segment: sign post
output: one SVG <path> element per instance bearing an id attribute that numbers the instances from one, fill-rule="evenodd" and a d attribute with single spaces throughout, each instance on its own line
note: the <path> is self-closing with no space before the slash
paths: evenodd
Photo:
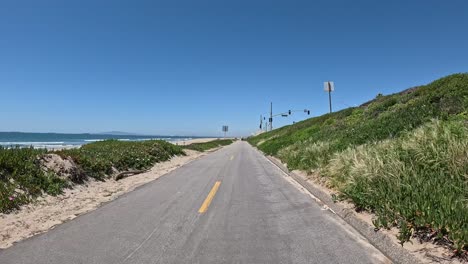
<path id="1" fill-rule="evenodd" d="M 334 91 L 334 82 L 328 81 L 329 82 L 324 82 L 324 89 L 327 93 L 328 91 L 329 97 L 329 110 L 331 114 L 332 112 L 332 105 L 331 96 L 331 92 Z"/>
<path id="2" fill-rule="evenodd" d="M 224 133 L 224 138 L 226 138 L 226 134 L 228 131 L 228 127 L 229 126 L 226 125 L 222 126 L 222 130 Z"/>

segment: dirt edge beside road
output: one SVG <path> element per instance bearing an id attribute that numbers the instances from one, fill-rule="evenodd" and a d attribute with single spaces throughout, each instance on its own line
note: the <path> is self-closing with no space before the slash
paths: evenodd
<path id="1" fill-rule="evenodd" d="M 430 243 L 420 243 L 416 240 L 407 243 L 402 247 L 396 238 L 396 230 L 382 230 L 376 231 L 372 223 L 372 215 L 368 213 L 357 213 L 352 204 L 344 202 L 334 202 L 331 195 L 333 191 L 323 186 L 316 183 L 304 173 L 300 171 L 291 171 L 278 159 L 274 157 L 264 155 L 273 163 L 316 197 L 324 204 L 330 208 L 335 213 L 354 228 L 362 235 L 373 245 L 393 261 L 396 263 L 409 263 L 413 264 L 422 263 L 436 263 L 453 264 L 462 263 L 457 259 L 453 259 L 447 256 L 450 252 L 446 249 L 440 246 L 434 245 Z"/>
<path id="2" fill-rule="evenodd" d="M 13 245 L 14 243 L 47 231 L 62 223 L 72 220 L 78 216 L 99 208 L 103 204 L 113 200 L 124 194 L 132 191 L 136 188 L 140 186 L 155 180 L 168 173 L 192 161 L 219 149 L 217 148 L 203 153 L 191 150 L 185 150 L 186 156 L 175 156 L 170 160 L 158 163 L 147 172 L 124 178 L 118 181 L 111 179 L 104 181 L 98 181 L 91 179 L 83 184 L 74 185 L 72 189 L 66 189 L 63 194 L 56 196 L 45 195 L 33 202 L 23 206 L 17 211 L 7 214 L 0 214 L 0 249 L 4 249 Z"/>

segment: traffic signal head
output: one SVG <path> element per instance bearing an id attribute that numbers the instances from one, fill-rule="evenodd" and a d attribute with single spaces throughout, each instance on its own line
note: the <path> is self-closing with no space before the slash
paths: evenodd
<path id="1" fill-rule="evenodd" d="M 310 110 L 309 111 L 308 109 L 307 114 L 310 115 Z"/>
<path id="2" fill-rule="evenodd" d="M 288 111 L 289 115 L 291 115 L 291 110 Z"/>

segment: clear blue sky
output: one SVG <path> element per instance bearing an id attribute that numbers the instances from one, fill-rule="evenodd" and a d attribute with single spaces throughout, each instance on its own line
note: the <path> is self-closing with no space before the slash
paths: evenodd
<path id="1" fill-rule="evenodd" d="M 323 81 L 335 80 L 336 90 L 333 94 L 335 109 L 356 105 L 373 98 L 379 93 L 388 94 L 453 73 L 468 72 L 468 0 L 385 1 L 309 0 L 257 1 L 253 0 L 213 1 L 194 0 L 140 1 L 41 1 L 1 1 L 0 9 L 0 131 L 67 132 L 97 132 L 115 130 L 153 134 L 202 135 L 221 135 L 221 125 L 228 124 L 233 135 L 244 135 L 256 130 L 259 122 L 259 115 L 268 111 L 270 100 L 274 105 L 274 113 L 292 108 L 310 108 L 313 115 L 320 115 L 328 111 L 328 96 L 323 90 Z M 290 117 L 275 119 L 275 127 L 306 118 L 305 114 L 299 113 Z"/>

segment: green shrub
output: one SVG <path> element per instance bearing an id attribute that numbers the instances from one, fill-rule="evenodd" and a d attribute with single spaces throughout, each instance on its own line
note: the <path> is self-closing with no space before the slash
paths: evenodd
<path id="1" fill-rule="evenodd" d="M 45 192 L 54 195 L 59 194 L 64 187 L 68 186 L 66 182 L 54 175 L 48 174 L 42 171 L 38 163 L 38 157 L 47 151 L 30 148 L 13 148 L 7 149 L 0 147 L 0 212 L 8 212 L 26 203 Z"/>
<path id="2" fill-rule="evenodd" d="M 140 170 L 149 168 L 158 162 L 165 161 L 176 155 L 184 155 L 183 150 L 179 147 L 165 141 L 159 140 L 152 140 L 137 142 L 129 142 L 114 140 L 106 140 L 85 145 L 77 149 L 69 149 L 56 152 L 63 157 L 70 156 L 85 172 L 89 176 L 98 179 L 103 179 L 112 174 L 114 170 L 122 171 L 133 170 Z"/>

